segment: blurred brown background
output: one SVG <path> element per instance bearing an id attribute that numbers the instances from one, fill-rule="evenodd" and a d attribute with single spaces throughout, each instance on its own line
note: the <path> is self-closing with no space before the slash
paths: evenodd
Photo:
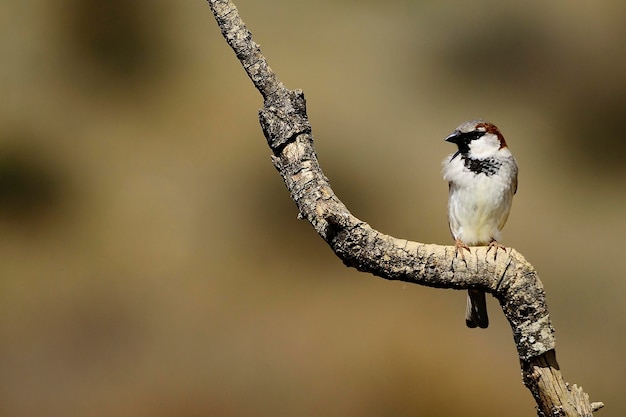
<path id="1" fill-rule="evenodd" d="M 490 300 L 491 327 L 485 331 L 464 328 L 465 294 L 390 282 L 344 268 L 309 225 L 301 221 L 273 166 L 255 115 L 262 102 L 220 34 L 206 2 L 200 1 L 9 0 L 0 5 L 0 89 L 0 416 L 312 416 L 533 416 L 534 401 L 522 385 L 511 332 L 496 302 Z M 626 3 L 622 1 L 571 2 L 341 1 L 237 0 L 239 10 L 273 67 L 289 88 L 304 88 L 321 164 L 339 196 L 355 214 L 383 232 L 411 240 L 450 244 L 446 218 L 447 185 L 441 180 L 440 161 L 454 149 L 442 139 L 464 120 L 480 116 L 499 125 L 520 164 L 520 185 L 503 243 L 519 250 L 536 266 L 544 283 L 557 335 L 557 355 L 565 376 L 608 406 L 598 414 L 606 417 L 626 415 L 623 386 L 626 369 L 624 236 L 626 221 L 624 116 L 626 112 Z"/>

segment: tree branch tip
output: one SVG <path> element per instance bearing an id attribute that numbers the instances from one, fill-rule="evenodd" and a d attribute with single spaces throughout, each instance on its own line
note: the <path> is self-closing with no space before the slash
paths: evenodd
<path id="1" fill-rule="evenodd" d="M 593 402 L 590 404 L 592 412 L 595 412 L 604 407 L 606 405 L 602 402 Z"/>

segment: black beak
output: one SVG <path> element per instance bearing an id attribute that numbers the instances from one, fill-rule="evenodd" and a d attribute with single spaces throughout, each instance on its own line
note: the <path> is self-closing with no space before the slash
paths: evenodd
<path id="1" fill-rule="evenodd" d="M 456 131 L 454 131 L 454 132 L 445 138 L 445 141 L 453 143 L 458 143 L 458 142 L 461 137 L 461 136 L 460 132 Z"/>

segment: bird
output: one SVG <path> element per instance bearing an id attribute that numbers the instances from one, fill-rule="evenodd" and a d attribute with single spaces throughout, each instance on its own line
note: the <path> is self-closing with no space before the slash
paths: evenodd
<path id="1" fill-rule="evenodd" d="M 457 151 L 447 156 L 442 163 L 443 178 L 449 183 L 448 210 L 448 218 L 450 231 L 455 242 L 455 255 L 465 261 L 464 250 L 471 253 L 470 246 L 488 246 L 488 252 L 494 249 L 494 260 L 499 250 L 507 250 L 499 242 L 502 230 L 510 213 L 513 197 L 517 190 L 518 166 L 500 130 L 493 124 L 480 119 L 474 119 L 461 124 L 444 140 L 457 145 Z M 489 324 L 486 305 L 486 293 L 480 290 L 468 289 L 466 312 L 466 325 L 470 328 L 487 328 Z"/>

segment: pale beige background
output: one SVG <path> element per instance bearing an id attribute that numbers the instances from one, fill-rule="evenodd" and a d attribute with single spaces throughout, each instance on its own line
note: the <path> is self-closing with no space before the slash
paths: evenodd
<path id="1" fill-rule="evenodd" d="M 345 268 L 307 224 L 296 220 L 296 210 L 273 167 L 255 115 L 262 102 L 222 38 L 205 1 L 6 0 L 0 7 L 0 415 L 11 417 L 40 416 L 286 416 L 533 416 L 534 401 L 522 385 L 512 337 L 496 302 L 490 300 L 491 327 L 485 331 L 464 328 L 465 294 L 386 281 Z M 274 68 L 289 88 L 304 88 L 321 164 L 338 194 L 355 214 L 387 234 L 425 242 L 450 243 L 445 214 L 447 187 L 440 177 L 440 160 L 454 149 L 442 139 L 460 122 L 479 115 L 499 125 L 519 161 L 520 185 L 503 243 L 517 248 L 536 266 L 545 285 L 557 336 L 557 352 L 565 377 L 608 405 L 598 416 L 626 415 L 623 386 L 626 369 L 624 232 L 626 219 L 624 114 L 626 110 L 626 3 L 620 1 L 571 2 L 238 0 L 239 10 Z"/>

